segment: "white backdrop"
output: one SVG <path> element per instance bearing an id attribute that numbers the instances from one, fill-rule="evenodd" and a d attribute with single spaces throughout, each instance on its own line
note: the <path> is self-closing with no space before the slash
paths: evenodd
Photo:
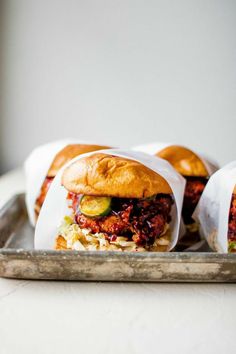
<path id="1" fill-rule="evenodd" d="M 179 142 L 210 153 L 223 164 L 235 158 L 234 144 L 236 119 L 236 0 L 181 0 L 177 1 L 159 0 L 26 0 L 1 0 L 1 36 L 0 49 L 1 63 L 0 148 L 0 171 L 5 171 L 20 164 L 33 147 L 48 140 L 70 136 L 99 141 L 107 144 L 128 146 L 156 140 Z"/>

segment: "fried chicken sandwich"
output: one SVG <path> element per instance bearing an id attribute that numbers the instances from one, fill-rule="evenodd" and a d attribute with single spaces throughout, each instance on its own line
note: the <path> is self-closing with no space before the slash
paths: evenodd
<path id="1" fill-rule="evenodd" d="M 173 193 L 168 183 L 162 176 L 135 160 L 103 153 L 95 153 L 77 160 L 71 164 L 64 170 L 61 180 L 62 185 L 67 191 L 67 199 L 70 215 L 65 216 L 56 236 L 55 248 L 59 250 L 106 250 L 129 251 L 168 251 L 171 239 L 171 230 L 169 225 L 171 220 L 171 212 L 174 202 Z"/>

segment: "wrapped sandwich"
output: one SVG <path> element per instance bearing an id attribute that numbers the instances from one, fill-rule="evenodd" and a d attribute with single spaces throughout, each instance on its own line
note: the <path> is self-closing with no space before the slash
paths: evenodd
<path id="1" fill-rule="evenodd" d="M 131 251 L 167 251 L 173 248 L 177 241 L 185 181 L 171 166 L 168 162 L 141 153 L 129 152 L 124 152 L 117 150 L 110 150 L 101 152 L 89 154 L 76 158 L 64 168 L 60 172 L 53 183 L 41 212 L 36 230 L 36 248 L 54 247 L 59 250 L 104 250 Z M 53 213 L 57 215 L 53 223 L 50 217 Z M 60 222 L 60 228 L 55 228 L 56 222 Z M 46 239 L 42 239 L 42 234 L 46 235 Z M 51 230 L 56 230 L 53 236 Z M 58 206 L 61 199 L 61 207 Z"/>
<path id="2" fill-rule="evenodd" d="M 236 252 L 236 162 L 232 162 L 216 172 L 210 179 L 201 197 L 193 216 L 200 226 L 200 233 L 207 241 L 212 250 L 219 252 Z"/>
<path id="3" fill-rule="evenodd" d="M 93 151 L 109 148 L 109 147 L 97 145 L 80 143 L 75 143 L 75 141 L 69 140 L 60 141 L 41 146 L 34 150 L 25 163 L 25 167 L 27 183 L 26 200 L 31 223 L 34 225 L 36 222 L 50 186 L 53 180 L 60 169 L 63 166 L 70 160 L 79 155 Z"/>
<path id="4" fill-rule="evenodd" d="M 193 218 L 192 215 L 202 194 L 210 176 L 217 170 L 217 164 L 213 163 L 192 151 L 184 146 L 158 143 L 157 144 L 145 145 L 135 148 L 138 150 L 148 152 L 154 155 L 162 158 L 168 161 L 186 180 L 186 185 L 183 204 L 182 213 L 183 222 L 186 229 L 185 235 L 186 245 L 199 241 L 198 227 Z"/>

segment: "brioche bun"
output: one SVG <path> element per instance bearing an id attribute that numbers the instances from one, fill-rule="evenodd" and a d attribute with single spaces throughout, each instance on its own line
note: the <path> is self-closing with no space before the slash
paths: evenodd
<path id="1" fill-rule="evenodd" d="M 68 166 L 65 170 L 62 176 L 62 185 L 69 191 L 77 194 L 81 194 L 99 196 L 107 196 L 123 198 L 147 198 L 159 193 L 171 194 L 172 190 L 166 180 L 161 176 L 140 163 L 136 161 L 103 153 L 97 153 L 90 156 L 82 158 Z"/>
<path id="2" fill-rule="evenodd" d="M 55 177 L 60 168 L 72 159 L 77 156 L 86 153 L 98 150 L 107 149 L 111 148 L 107 146 L 94 145 L 84 144 L 72 144 L 65 146 L 63 149 L 58 152 L 53 161 L 48 171 L 47 176 L 50 177 Z"/>
<path id="3" fill-rule="evenodd" d="M 192 151 L 182 146 L 175 145 L 171 145 L 163 149 L 157 153 L 155 155 L 168 161 L 180 174 L 184 176 L 203 177 L 208 177 L 209 174 L 202 160 Z"/>
<path id="4" fill-rule="evenodd" d="M 233 194 L 236 194 L 236 184 L 234 187 Z"/>

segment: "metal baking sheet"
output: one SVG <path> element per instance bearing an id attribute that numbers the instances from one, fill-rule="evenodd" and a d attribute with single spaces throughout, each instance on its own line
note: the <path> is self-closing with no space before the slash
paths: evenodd
<path id="1" fill-rule="evenodd" d="M 0 211 L 0 276 L 10 278 L 33 279 L 70 280 L 93 281 L 118 281 L 141 282 L 236 282 L 236 254 L 218 254 L 210 252 L 180 252 L 158 253 L 147 253 L 109 252 L 95 251 L 91 252 L 85 251 L 59 251 L 33 250 L 33 241 L 34 229 L 29 225 L 23 194 L 13 197 Z"/>

